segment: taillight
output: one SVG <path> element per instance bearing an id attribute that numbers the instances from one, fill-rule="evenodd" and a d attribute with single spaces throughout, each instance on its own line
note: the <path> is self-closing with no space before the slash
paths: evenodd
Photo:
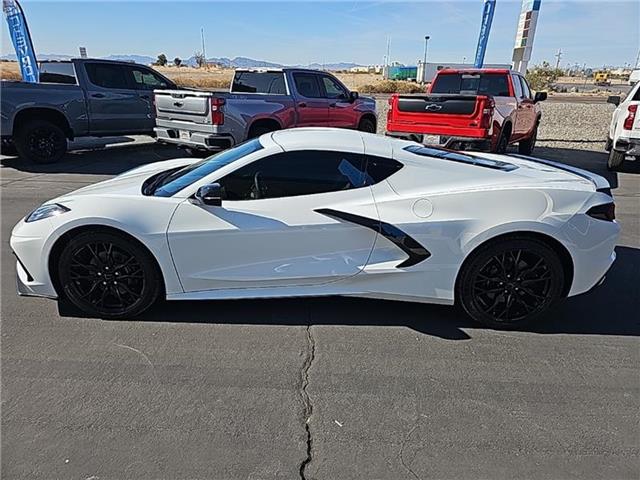
<path id="1" fill-rule="evenodd" d="M 495 101 L 491 98 L 487 98 L 484 103 L 481 120 L 480 127 L 484 129 L 490 129 L 495 106 Z"/>
<path id="2" fill-rule="evenodd" d="M 210 101 L 211 113 L 211 120 L 213 125 L 224 125 L 224 112 L 222 107 L 225 103 L 225 99 L 217 97 L 211 97 Z"/>
<path id="3" fill-rule="evenodd" d="M 633 104 L 628 106 L 628 114 L 623 124 L 623 129 L 628 130 L 632 130 L 634 122 L 638 107 L 638 104 Z"/>
<path id="4" fill-rule="evenodd" d="M 610 221 L 615 220 L 615 205 L 612 201 L 611 203 L 603 204 L 595 206 L 591 208 L 586 212 L 590 217 L 601 220 Z"/>

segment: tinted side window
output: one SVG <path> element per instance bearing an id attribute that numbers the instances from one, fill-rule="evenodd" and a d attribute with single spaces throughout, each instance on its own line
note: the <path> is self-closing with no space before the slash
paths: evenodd
<path id="1" fill-rule="evenodd" d="M 262 93 L 286 95 L 286 88 L 284 80 L 284 73 L 280 72 L 236 72 L 233 82 L 232 88 L 232 92 L 258 93 Z"/>
<path id="2" fill-rule="evenodd" d="M 520 77 L 521 85 L 522 83 L 523 94 L 525 98 L 527 98 L 531 99 L 532 97 L 530 89 L 527 82 L 524 78 L 525 77 Z"/>
<path id="3" fill-rule="evenodd" d="M 42 62 L 39 67 L 40 71 L 39 74 L 40 82 L 46 83 L 77 84 L 76 79 L 75 70 L 73 64 L 69 62 Z"/>
<path id="4" fill-rule="evenodd" d="M 127 70 L 130 72 L 133 83 L 137 89 L 148 90 L 152 90 L 158 88 L 166 88 L 170 87 L 170 84 L 158 75 L 149 70 L 141 68 L 133 68 L 127 67 Z"/>
<path id="5" fill-rule="evenodd" d="M 317 76 L 313 74 L 301 73 L 294 73 L 293 75 L 296 88 L 299 94 L 305 97 L 310 98 L 320 98 L 324 96 L 321 93 L 319 84 Z"/>
<path id="6" fill-rule="evenodd" d="M 368 182 L 364 170 L 364 157 L 358 154 L 326 151 L 305 150 L 274 154 L 242 167 L 226 176 L 219 181 L 224 190 L 224 198 L 228 200 L 249 200 L 298 196 L 345 190 L 366 186 Z"/>
<path id="7" fill-rule="evenodd" d="M 523 94 L 522 86 L 519 75 L 512 75 L 512 79 L 515 96 L 517 98 L 522 98 Z"/>
<path id="8" fill-rule="evenodd" d="M 635 101 L 640 101 L 640 88 L 637 88 L 633 98 L 632 100 Z"/>
<path id="9" fill-rule="evenodd" d="M 335 80 L 330 77 L 326 76 L 321 76 L 324 88 L 326 93 L 326 97 L 332 99 L 347 99 L 347 96 L 346 92 L 342 86 L 338 84 Z"/>
<path id="10" fill-rule="evenodd" d="M 124 68 L 119 65 L 115 65 L 100 63 L 86 63 L 85 66 L 90 82 L 95 85 L 103 88 L 124 89 L 128 89 L 130 88 L 127 82 Z"/>
<path id="11" fill-rule="evenodd" d="M 403 167 L 403 164 L 392 159 L 373 156 L 367 156 L 367 175 L 369 184 L 374 184 L 382 181 L 389 177 L 398 171 Z"/>

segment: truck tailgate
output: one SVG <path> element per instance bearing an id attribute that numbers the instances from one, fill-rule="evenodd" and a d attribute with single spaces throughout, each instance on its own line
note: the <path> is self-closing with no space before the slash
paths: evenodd
<path id="1" fill-rule="evenodd" d="M 185 121 L 202 124 L 211 123 L 211 98 L 220 95 L 213 92 L 203 92 L 183 90 L 154 90 L 157 119 Z"/>
<path id="2" fill-rule="evenodd" d="M 387 129 L 391 131 L 408 132 L 453 136 L 457 135 L 482 138 L 488 135 L 488 125 L 482 125 L 484 107 L 491 101 L 487 96 L 451 94 L 453 95 L 395 95 L 391 97 Z"/>

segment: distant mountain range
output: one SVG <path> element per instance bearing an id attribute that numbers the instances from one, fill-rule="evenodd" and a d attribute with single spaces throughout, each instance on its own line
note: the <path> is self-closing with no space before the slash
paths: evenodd
<path id="1" fill-rule="evenodd" d="M 228 68 L 277 68 L 287 66 L 282 64 L 276 63 L 244 57 L 236 57 L 232 59 L 225 57 L 211 57 L 206 60 L 210 63 L 218 64 Z M 314 63 L 307 65 L 298 64 L 288 66 L 318 69 L 335 70 L 345 70 L 361 65 L 349 62 L 340 62 L 336 63 L 325 63 L 327 64 Z M 124 54 L 120 55 L 110 55 L 102 58 L 112 60 L 128 61 L 147 65 L 155 62 L 157 58 L 149 56 L 130 54 Z M 38 54 L 38 60 L 68 60 L 72 58 L 77 58 L 77 55 L 52 54 Z M 182 64 L 189 66 L 197 66 L 196 58 L 192 56 L 188 58 L 182 58 Z M 0 60 L 16 60 L 15 54 L 7 54 L 0 56 Z M 168 61 L 172 63 L 173 59 L 168 57 Z"/>

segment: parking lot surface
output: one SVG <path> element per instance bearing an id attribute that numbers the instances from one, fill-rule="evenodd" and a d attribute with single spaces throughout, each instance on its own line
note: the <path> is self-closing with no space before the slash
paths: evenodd
<path id="1" fill-rule="evenodd" d="M 410 479 L 443 478 L 630 479 L 639 477 L 638 377 L 640 321 L 640 165 L 630 164 L 623 173 L 607 173 L 604 152 L 541 146 L 535 153 L 604 174 L 613 186 L 622 233 L 618 258 L 604 285 L 589 294 L 566 300 L 542 322 L 523 331 L 503 332 L 476 327 L 456 308 L 345 298 L 161 303 L 140 320 L 112 321 L 72 317 L 50 300 L 16 297 L 14 283 L 14 259 L 7 244 L 12 225 L 45 200 L 148 162 L 181 156 L 180 151 L 141 140 L 120 139 L 114 148 L 70 153 L 58 165 L 38 166 L 8 157 L 1 158 L 2 300 L 1 351 L 2 373 L 2 478 L 83 479 L 293 479 Z"/>

